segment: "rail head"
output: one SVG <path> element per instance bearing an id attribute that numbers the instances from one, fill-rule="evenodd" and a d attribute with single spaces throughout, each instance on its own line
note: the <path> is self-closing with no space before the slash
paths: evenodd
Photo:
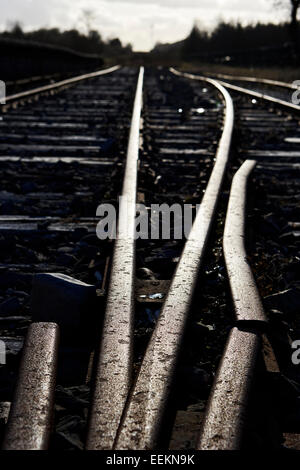
<path id="1" fill-rule="evenodd" d="M 110 281 L 99 356 L 96 370 L 96 374 L 89 420 L 86 448 L 90 450 L 112 450 L 131 383 L 132 372 L 133 329 L 135 300 L 134 293 L 135 265 L 135 222 L 138 162 L 139 154 L 144 68 L 141 66 L 138 79 L 127 151 L 125 170 L 122 193 L 122 198 L 119 209 L 118 229 L 114 249 Z"/>
<path id="2" fill-rule="evenodd" d="M 258 334 L 254 332 L 241 330 L 237 328 L 233 328 L 230 333 L 220 365 L 213 386 L 208 404 L 203 426 L 197 446 L 197 450 L 229 450 L 233 451 L 240 450 L 242 445 L 247 409 L 252 387 L 257 363 L 261 346 L 261 340 Z"/>
<path id="3" fill-rule="evenodd" d="M 256 161 L 246 160 L 234 176 L 231 188 L 225 223 L 223 242 L 223 249 L 238 327 L 231 331 L 214 383 L 209 400 L 202 430 L 197 446 L 197 450 L 240 450 L 242 445 L 247 409 L 261 345 L 260 328 L 251 331 L 251 327 L 264 326 L 267 321 L 251 269 L 247 259 L 245 240 L 247 185 L 250 176 L 256 165 Z M 239 329 L 242 324 L 245 329 Z"/>
<path id="4" fill-rule="evenodd" d="M 193 293 L 206 250 L 228 160 L 234 120 L 233 104 L 229 94 L 223 87 L 216 83 L 217 87 L 223 95 L 226 104 L 224 125 L 216 156 L 216 161 L 192 229 L 186 242 L 162 310 L 146 351 L 138 376 L 127 403 L 115 446 L 116 449 L 153 449 L 158 447 L 161 427 L 167 407 L 189 312 Z M 177 75 L 184 75 L 172 69 L 170 70 Z M 216 81 L 210 81 L 214 86 Z"/>
<path id="5" fill-rule="evenodd" d="M 233 301 L 237 321 L 249 321 L 263 323 L 267 322 L 261 300 L 252 271 L 247 258 L 247 254 L 245 245 L 246 229 L 245 231 L 246 219 L 247 185 L 251 174 L 255 167 L 257 162 L 252 160 L 246 160 L 234 176 L 232 183 L 225 223 L 223 242 L 223 249 Z"/>
<path id="6" fill-rule="evenodd" d="M 52 426 L 52 421 L 56 375 L 58 353 L 59 331 L 58 325 L 54 323 L 32 323 L 28 330 L 24 346 L 16 388 L 9 416 L 2 449 L 5 450 L 46 450 L 48 447 Z"/>

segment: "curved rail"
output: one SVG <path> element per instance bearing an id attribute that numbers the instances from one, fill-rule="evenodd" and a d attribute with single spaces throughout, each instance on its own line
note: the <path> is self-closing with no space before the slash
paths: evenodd
<path id="1" fill-rule="evenodd" d="M 250 82 L 253 83 L 258 83 L 275 86 L 283 88 L 287 88 L 295 90 L 300 89 L 300 86 L 294 84 L 281 81 L 274 80 L 256 77 L 241 76 L 237 76 L 225 74 L 213 74 L 213 76 L 222 79 Z M 210 75 L 212 74 L 207 74 Z"/>
<path id="2" fill-rule="evenodd" d="M 247 187 L 247 183 L 251 173 L 255 167 L 257 162 L 252 160 L 246 160 L 233 178 L 225 225 L 223 241 L 223 249 L 229 280 L 237 321 L 252 321 L 265 322 L 267 321 L 259 294 L 247 257 L 245 245 L 246 203 Z"/>
<path id="3" fill-rule="evenodd" d="M 283 107 L 291 109 L 295 111 L 300 111 L 300 106 L 271 96 L 266 94 L 250 90 L 246 88 L 241 87 L 219 80 L 214 80 L 203 76 L 186 73 L 181 73 L 184 77 L 195 79 L 212 83 L 214 82 L 219 84 L 225 88 L 227 88 L 256 98 L 265 100 L 273 103 Z M 294 88 L 298 90 L 298 87 Z"/>
<path id="4" fill-rule="evenodd" d="M 152 449 L 157 446 L 161 427 L 167 406 L 191 303 L 192 296 L 195 289 L 199 271 L 202 264 L 207 245 L 228 160 L 234 121 L 234 112 L 232 100 L 228 92 L 214 80 L 204 79 L 216 87 L 222 93 L 226 108 L 224 127 L 216 155 L 216 161 L 199 210 L 181 256 L 160 316 L 152 336 L 145 355 L 135 384 L 125 410 L 123 419 L 115 445 L 116 449 Z M 171 69 L 176 75 L 186 75 Z"/>
<path id="5" fill-rule="evenodd" d="M 223 247 L 236 317 L 239 323 L 230 333 L 226 348 L 211 392 L 203 427 L 198 446 L 198 450 L 237 450 L 241 447 L 244 425 L 249 397 L 251 392 L 251 387 L 260 348 L 260 331 L 251 330 L 251 326 L 263 324 L 267 321 L 253 275 L 247 260 L 247 256 L 244 243 L 245 235 L 247 184 L 252 171 L 256 165 L 256 161 L 246 160 L 234 176 L 231 188 L 225 224 Z M 243 331 L 239 325 L 244 325 Z"/>
<path id="6" fill-rule="evenodd" d="M 36 95 L 46 92 L 52 91 L 65 86 L 71 85 L 90 78 L 93 78 L 113 72 L 119 69 L 121 67 L 118 65 L 106 69 L 94 72 L 87 74 L 77 76 L 50 84 L 24 91 L 16 94 L 10 95 L 6 97 L 6 104 L 22 99 L 30 98 Z"/>
<path id="7" fill-rule="evenodd" d="M 238 92 L 252 96 L 256 98 L 265 100 L 273 103 L 280 106 L 291 109 L 295 111 L 300 111 L 300 106 L 274 97 L 266 94 L 254 91 L 241 87 L 234 85 L 228 83 L 223 81 L 219 81 L 219 83 L 225 87 Z"/>
<path id="8" fill-rule="evenodd" d="M 117 238 L 115 243 L 110 282 L 102 336 L 102 341 L 96 374 L 86 447 L 93 450 L 106 449 L 111 449 L 115 440 L 120 421 L 131 383 L 134 303 L 135 253 L 135 222 L 138 162 L 139 154 L 140 122 L 142 106 L 142 99 L 144 68 L 141 66 L 137 86 L 130 132 L 122 194 L 122 198 L 119 210 L 119 222 Z"/>

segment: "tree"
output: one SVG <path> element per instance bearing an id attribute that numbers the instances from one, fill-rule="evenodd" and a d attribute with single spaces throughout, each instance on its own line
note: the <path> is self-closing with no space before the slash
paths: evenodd
<path id="1" fill-rule="evenodd" d="M 195 23 L 188 37 L 185 39 L 182 50 L 183 57 L 190 58 L 196 57 L 202 52 L 206 50 L 206 46 L 208 38 L 207 32 L 201 32 Z"/>
<path id="2" fill-rule="evenodd" d="M 109 44 L 112 48 L 119 49 L 123 46 L 122 45 L 121 42 L 119 38 L 114 38 L 109 40 Z"/>
<path id="3" fill-rule="evenodd" d="M 23 37 L 23 33 L 22 26 L 20 22 L 16 21 L 17 22 L 12 22 L 10 25 L 10 30 L 11 36 L 15 38 L 16 39 L 20 39 Z"/>
<path id="4" fill-rule="evenodd" d="M 289 0 L 290 20 L 290 32 L 291 38 L 295 48 L 295 50 L 298 54 L 299 50 L 299 32 L 298 17 L 298 13 L 300 6 L 300 0 Z M 275 2 L 274 2 L 276 6 L 283 6 L 288 2 L 285 0 L 275 0 Z"/>
<path id="5" fill-rule="evenodd" d="M 300 0 L 291 0 L 291 22 L 290 26 L 291 28 L 291 32 L 292 38 L 294 42 L 297 49 L 298 49 L 298 23 L 297 16 L 298 10 L 300 6 Z"/>

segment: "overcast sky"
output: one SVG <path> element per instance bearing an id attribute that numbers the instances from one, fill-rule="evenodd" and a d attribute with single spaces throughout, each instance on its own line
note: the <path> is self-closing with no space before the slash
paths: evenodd
<path id="1" fill-rule="evenodd" d="M 239 20 L 243 22 L 266 21 L 277 21 L 288 18 L 284 11 L 274 9 L 272 0 L 44 0 L 1 0 L 2 4 L 0 26 L 2 30 L 13 21 L 20 21 L 26 30 L 44 26 L 66 29 L 75 27 L 84 30 L 83 10 L 88 9 L 94 12 L 93 19 L 91 23 L 93 29 L 97 29 L 105 39 L 118 36 L 125 43 L 131 42 L 135 50 L 150 50 L 156 42 L 172 42 L 185 38 L 196 19 L 202 27 L 211 28 L 221 19 L 230 20 Z M 290 0 L 285 0 L 288 4 Z"/>

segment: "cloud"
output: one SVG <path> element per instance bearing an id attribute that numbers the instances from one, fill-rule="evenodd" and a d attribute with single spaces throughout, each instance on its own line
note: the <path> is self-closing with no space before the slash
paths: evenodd
<path id="1" fill-rule="evenodd" d="M 201 5 L 199 0 L 184 0 L 186 1 L 178 0 L 106 0 L 107 2 L 114 3 L 125 3 L 132 4 L 137 5 L 135 4 L 157 5 L 164 8 L 214 8 L 214 4 L 216 4 L 218 0 L 201 0 Z"/>

